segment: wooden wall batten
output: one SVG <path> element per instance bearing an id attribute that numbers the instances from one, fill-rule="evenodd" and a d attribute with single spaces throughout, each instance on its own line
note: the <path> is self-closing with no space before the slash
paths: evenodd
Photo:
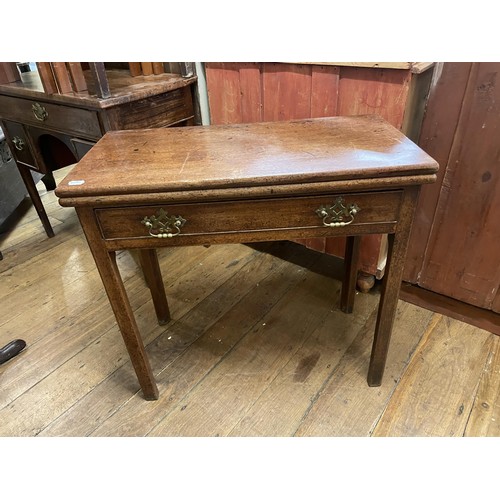
<path id="1" fill-rule="evenodd" d="M 398 69 L 374 67 L 370 65 L 338 65 L 305 63 L 249 62 L 213 62 L 205 64 L 211 120 L 212 124 L 246 123 L 260 121 L 272 121 L 358 114 L 378 114 L 398 128 L 402 129 L 412 78 L 416 78 L 410 63 L 403 63 Z M 368 235 L 362 238 L 360 253 L 360 270 L 381 277 L 384 269 L 378 269 L 380 250 L 383 244 L 381 235 Z M 341 256 L 345 246 L 345 238 L 317 238 L 298 241 L 308 247 L 318 251 Z"/>

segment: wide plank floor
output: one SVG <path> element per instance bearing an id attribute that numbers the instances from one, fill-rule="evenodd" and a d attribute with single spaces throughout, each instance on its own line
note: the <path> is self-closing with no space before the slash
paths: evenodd
<path id="1" fill-rule="evenodd" d="M 0 264 L 0 346 L 20 337 L 28 343 L 24 352 L 0 366 L 0 436 L 500 436 L 500 338 L 488 332 L 400 300 L 383 385 L 375 389 L 367 386 L 366 377 L 379 297 L 377 288 L 367 294 L 356 294 L 355 313 L 346 316 L 339 309 L 341 262 L 334 257 L 318 254 L 292 242 L 164 249 L 158 252 L 172 315 L 169 325 L 159 326 L 134 252 L 119 252 L 118 261 L 160 390 L 160 400 L 148 403 L 142 397 L 118 329 L 74 210 L 60 207 L 54 194 L 37 185 L 56 235 L 47 239 L 33 207 L 26 210 L 20 221 L 9 233 L 0 235 L 0 248 L 4 257 Z M 71 167 L 55 172 L 60 180 Z"/>

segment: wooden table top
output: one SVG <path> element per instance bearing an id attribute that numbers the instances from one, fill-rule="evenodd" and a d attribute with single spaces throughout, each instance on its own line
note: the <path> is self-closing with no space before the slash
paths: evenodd
<path id="1" fill-rule="evenodd" d="M 60 198 L 69 198 L 147 193 L 165 193 L 179 191 L 282 185 L 389 177 L 413 176 L 434 174 L 439 167 L 435 161 L 394 127 L 380 118 L 369 116 L 323 118 L 235 125 L 205 126 L 108 132 L 76 166 L 57 188 L 56 193 Z"/>

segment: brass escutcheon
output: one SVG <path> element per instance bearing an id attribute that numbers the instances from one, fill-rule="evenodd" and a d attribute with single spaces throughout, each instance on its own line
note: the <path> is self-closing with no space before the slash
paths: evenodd
<path id="1" fill-rule="evenodd" d="M 170 238 L 177 236 L 181 233 L 181 229 L 187 221 L 181 216 L 167 215 L 169 214 L 160 208 L 156 215 L 153 215 L 149 217 L 145 217 L 141 222 L 143 224 L 149 229 L 150 236 L 157 238 Z"/>
<path id="2" fill-rule="evenodd" d="M 341 197 L 337 197 L 333 205 L 329 206 L 323 206 L 316 210 L 317 215 L 322 218 L 324 226 L 331 227 L 342 227 L 351 224 L 354 220 L 354 216 L 361 210 L 354 202 L 346 207 L 345 200 Z"/>
<path id="3" fill-rule="evenodd" d="M 32 106 L 32 110 L 36 119 L 40 121 L 45 121 L 48 117 L 49 116 L 47 111 L 42 105 L 38 103 L 34 103 Z"/>
<path id="4" fill-rule="evenodd" d="M 16 136 L 12 139 L 12 142 L 17 150 L 22 151 L 24 148 L 25 143 L 24 142 L 20 137 Z"/>

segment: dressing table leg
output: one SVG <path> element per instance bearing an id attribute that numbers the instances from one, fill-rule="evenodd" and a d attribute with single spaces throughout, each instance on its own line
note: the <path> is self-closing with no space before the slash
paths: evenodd
<path id="1" fill-rule="evenodd" d="M 42 224 L 48 237 L 53 237 L 54 235 L 53 229 L 51 225 L 37 189 L 29 168 L 23 166 L 17 165 L 23 181 L 27 189 L 28 193 L 35 208 Z"/>

